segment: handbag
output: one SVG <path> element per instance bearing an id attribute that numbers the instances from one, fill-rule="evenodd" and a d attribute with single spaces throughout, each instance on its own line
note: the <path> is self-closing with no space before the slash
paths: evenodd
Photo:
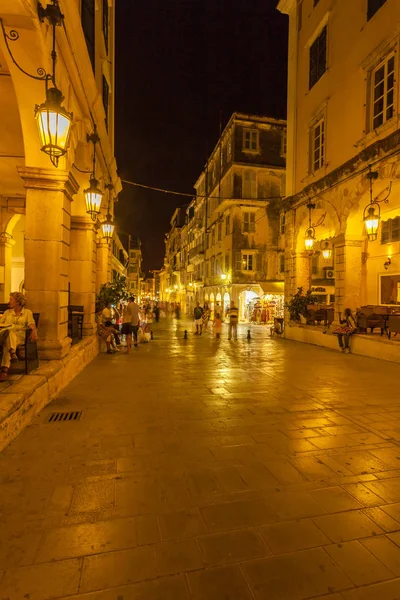
<path id="1" fill-rule="evenodd" d="M 348 325 L 341 325 L 340 327 L 336 328 L 333 332 L 333 334 L 340 335 L 350 335 L 353 333 L 355 333 L 356 329 L 355 327 Z"/>

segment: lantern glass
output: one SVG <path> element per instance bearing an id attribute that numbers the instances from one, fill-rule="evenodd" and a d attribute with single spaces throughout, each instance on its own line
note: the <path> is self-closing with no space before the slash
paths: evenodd
<path id="1" fill-rule="evenodd" d="M 373 207 L 370 207 L 367 215 L 364 220 L 365 225 L 368 238 L 369 241 L 376 241 L 378 236 L 379 223 L 380 219 L 379 215 L 375 214 L 375 211 Z"/>
<path id="2" fill-rule="evenodd" d="M 313 231 L 311 228 L 307 230 L 304 242 L 305 246 L 305 250 L 310 253 L 314 252 L 313 251 L 315 240 L 315 236 Z"/>
<path id="3" fill-rule="evenodd" d="M 332 257 L 332 250 L 329 248 L 325 248 L 322 250 L 322 254 L 325 261 L 330 261 Z"/>
<path id="4" fill-rule="evenodd" d="M 69 140 L 73 115 L 67 111 L 61 105 L 63 97 L 59 89 L 51 88 L 46 92 L 46 101 L 35 109 L 35 116 L 37 121 L 39 134 L 41 142 L 41 150 L 49 155 L 54 165 L 57 166 L 59 158 L 66 153 Z"/>
<path id="5" fill-rule="evenodd" d="M 101 226 L 103 238 L 110 239 L 112 239 L 115 228 L 111 215 L 108 214 L 107 217 L 106 221 L 103 222 Z"/>
<path id="6" fill-rule="evenodd" d="M 98 187 L 98 181 L 94 178 L 90 178 L 90 187 L 84 190 L 85 199 L 86 203 L 86 212 L 91 215 L 92 219 L 96 220 L 97 215 L 100 213 L 100 209 L 103 195 L 103 193 Z"/>

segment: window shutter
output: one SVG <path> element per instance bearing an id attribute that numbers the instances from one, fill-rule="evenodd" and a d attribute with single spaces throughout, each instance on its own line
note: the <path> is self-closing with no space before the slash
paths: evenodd
<path id="1" fill-rule="evenodd" d="M 250 173 L 251 179 L 251 183 L 250 181 L 251 187 L 251 197 L 252 199 L 256 199 L 257 197 L 257 176 L 256 172 L 252 171 Z"/>
<path id="2" fill-rule="evenodd" d="M 241 257 L 241 252 L 236 252 L 236 270 L 240 271 L 242 270 Z"/>
<path id="3" fill-rule="evenodd" d="M 250 217 L 249 230 L 251 232 L 255 232 L 255 213 L 250 213 L 249 216 Z"/>
<path id="4" fill-rule="evenodd" d="M 249 227 L 250 215 L 248 212 L 244 212 L 243 214 L 244 222 L 243 231 L 245 232 L 249 232 Z"/>
<path id="5" fill-rule="evenodd" d="M 259 252 L 256 256 L 256 270 L 257 272 L 261 272 L 262 270 L 262 254 L 260 253 Z"/>

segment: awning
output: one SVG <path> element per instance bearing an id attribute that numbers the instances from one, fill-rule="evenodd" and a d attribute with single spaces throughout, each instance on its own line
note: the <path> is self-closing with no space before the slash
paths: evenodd
<path id="1" fill-rule="evenodd" d="M 279 281 L 271 282 L 273 281 L 269 282 L 260 282 L 259 286 L 260 285 L 265 295 L 266 294 L 283 294 L 284 292 L 284 283 L 283 281 Z"/>

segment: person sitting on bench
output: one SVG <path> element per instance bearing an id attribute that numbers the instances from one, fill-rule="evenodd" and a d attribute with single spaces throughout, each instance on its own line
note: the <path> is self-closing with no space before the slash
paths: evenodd
<path id="1" fill-rule="evenodd" d="M 9 304 L 11 309 L 5 311 L 0 317 L 0 346 L 2 346 L 3 352 L 1 363 L 0 377 L 0 381 L 6 380 L 11 361 L 17 361 L 18 359 L 16 352 L 18 345 L 25 343 L 26 332 L 29 328 L 31 332 L 30 338 L 32 342 L 37 340 L 37 334 L 36 325 L 31 310 L 24 308 L 26 301 L 25 296 L 19 292 L 14 292 L 10 294 Z"/>

